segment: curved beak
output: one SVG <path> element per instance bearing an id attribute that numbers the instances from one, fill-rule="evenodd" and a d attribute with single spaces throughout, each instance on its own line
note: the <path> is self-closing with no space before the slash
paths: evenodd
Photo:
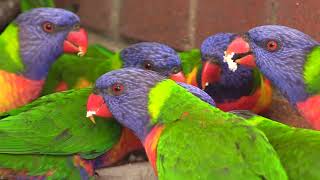
<path id="1" fill-rule="evenodd" d="M 181 82 L 186 83 L 186 79 L 183 72 L 181 71 L 175 74 L 173 74 L 170 76 L 170 80 L 171 79 L 177 82 Z"/>
<path id="2" fill-rule="evenodd" d="M 90 94 L 90 95 L 87 102 L 87 112 L 86 117 L 88 117 L 95 125 L 94 115 L 101 117 L 109 118 L 112 117 L 112 114 L 107 106 L 104 101 L 103 97 L 95 94 Z"/>
<path id="3" fill-rule="evenodd" d="M 87 52 L 88 42 L 87 32 L 82 28 L 81 28 L 77 30 L 70 31 L 66 39 L 65 40 L 63 45 L 64 53 L 69 53 L 76 54 L 79 56 L 83 56 Z"/>
<path id="4" fill-rule="evenodd" d="M 230 43 L 225 53 L 226 57 L 228 55 L 232 55 L 231 60 L 238 64 L 240 64 L 249 67 L 256 67 L 255 59 L 252 53 L 249 43 L 245 40 L 247 38 L 240 36 L 238 36 Z"/>
<path id="5" fill-rule="evenodd" d="M 201 88 L 204 89 L 211 84 L 215 83 L 220 80 L 221 70 L 219 63 L 218 64 L 217 60 L 210 59 L 203 62 L 203 65 L 201 75 Z"/>

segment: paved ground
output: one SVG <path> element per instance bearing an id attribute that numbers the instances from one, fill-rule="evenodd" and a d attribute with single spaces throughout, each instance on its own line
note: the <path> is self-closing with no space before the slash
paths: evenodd
<path id="1" fill-rule="evenodd" d="M 148 162 L 143 162 L 141 163 L 137 163 L 124 165 L 116 167 L 106 168 L 107 169 L 98 170 L 97 172 L 100 176 L 96 179 L 99 180 L 156 180 L 156 178 L 153 172 L 152 168 Z"/>

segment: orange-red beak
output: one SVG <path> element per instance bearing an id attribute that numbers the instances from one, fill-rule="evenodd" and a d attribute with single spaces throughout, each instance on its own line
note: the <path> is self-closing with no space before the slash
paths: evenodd
<path id="1" fill-rule="evenodd" d="M 106 117 L 104 118 L 112 117 L 112 113 L 109 110 L 107 106 L 104 101 L 103 97 L 95 94 L 91 94 L 88 99 L 87 104 L 87 115 L 86 115 L 94 124 L 95 122 L 93 115 L 95 115 L 101 117 Z"/>
<path id="2" fill-rule="evenodd" d="M 234 53 L 233 57 L 232 59 L 238 64 L 239 64 L 250 67 L 256 67 L 255 59 L 251 51 L 250 45 L 249 44 L 244 38 L 239 36 L 240 37 L 236 37 L 229 45 L 226 51 L 227 56 L 228 55 Z"/>
<path id="3" fill-rule="evenodd" d="M 220 65 L 217 63 L 210 60 L 206 60 L 203 64 L 201 78 L 201 88 L 204 89 L 210 84 L 212 84 L 220 80 L 221 70 Z"/>
<path id="4" fill-rule="evenodd" d="M 171 79 L 177 82 L 181 82 L 186 83 L 186 79 L 183 72 L 181 70 L 179 73 L 173 74 L 170 76 L 170 80 Z"/>
<path id="5" fill-rule="evenodd" d="M 82 28 L 78 29 L 80 30 L 75 30 L 70 32 L 64 42 L 63 48 L 65 53 L 69 53 L 76 54 L 79 56 L 83 56 L 87 52 L 88 42 L 87 32 Z"/>

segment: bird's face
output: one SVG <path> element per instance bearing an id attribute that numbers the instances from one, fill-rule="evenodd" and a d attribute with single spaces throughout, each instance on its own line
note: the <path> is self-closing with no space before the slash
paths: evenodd
<path id="1" fill-rule="evenodd" d="M 124 67 L 134 67 L 157 72 L 162 75 L 170 78 L 176 81 L 181 82 L 185 82 L 185 78 L 181 70 L 181 62 L 180 58 L 174 49 L 170 48 L 170 47 L 163 44 L 152 42 L 145 42 L 141 43 L 138 43 L 130 46 L 122 50 L 120 54 L 121 57 L 124 62 Z"/>
<path id="2" fill-rule="evenodd" d="M 287 71 L 288 72 L 301 74 L 307 53 L 317 44 L 311 37 L 295 29 L 283 26 L 273 25 L 267 25 L 254 28 L 250 30 L 244 35 L 240 35 L 231 42 L 227 49 L 227 53 L 235 63 L 241 64 L 250 67 L 258 67 L 266 76 L 271 73 L 279 73 Z"/>
<path id="3" fill-rule="evenodd" d="M 308 54 L 318 43 L 309 36 L 295 29 L 283 26 L 273 25 L 267 25 L 254 28 L 250 30 L 244 35 L 238 35 L 230 44 L 227 49 L 227 52 L 225 58 L 231 65 L 238 64 L 250 67 L 257 67 L 275 86 L 279 88 L 283 95 L 287 97 L 292 104 L 303 100 L 308 96 L 305 91 L 305 84 L 303 72 L 304 72 L 304 67 Z"/>
<path id="4" fill-rule="evenodd" d="M 80 21 L 77 15 L 73 14 L 73 13 L 62 9 L 52 8 L 37 8 L 17 16 L 19 17 L 15 21 L 19 28 L 20 53 L 26 70 L 23 73 L 27 78 L 36 80 L 45 79 L 51 65 L 63 52 L 68 53 L 74 53 L 80 56 L 85 55 L 87 48 L 87 33 L 79 25 Z"/>
<path id="5" fill-rule="evenodd" d="M 225 86 L 236 87 L 241 86 L 242 82 L 250 79 L 252 74 L 251 70 L 245 67 L 239 67 L 236 71 L 232 71 L 228 69 L 228 65 L 224 61 L 224 55 L 227 49 L 229 44 L 236 38 L 236 34 L 230 33 L 219 33 L 211 36 L 204 40 L 201 46 L 201 54 L 203 63 L 201 79 L 201 84 L 203 89 L 208 88 L 216 83 L 221 83 Z"/>
<path id="6" fill-rule="evenodd" d="M 201 80 L 201 88 L 204 89 L 211 84 L 213 84 L 219 81 L 220 80 L 221 72 L 221 66 L 223 63 L 223 53 L 231 39 L 233 35 L 234 34 L 228 33 L 218 33 L 205 39 L 202 44 L 200 49 L 201 51 L 201 57 L 203 65 L 202 67 Z"/>
<path id="7" fill-rule="evenodd" d="M 97 80 L 94 89 L 94 93 L 89 97 L 87 105 L 87 115 L 94 123 L 93 115 L 104 117 L 115 117 L 120 123 L 134 131 L 140 131 L 141 127 L 142 127 L 149 122 L 148 101 L 148 96 L 150 89 L 156 85 L 156 83 L 161 81 L 165 78 L 153 71 L 144 70 L 136 68 L 123 68 L 123 69 L 112 71 L 105 74 Z"/>
<path id="8" fill-rule="evenodd" d="M 80 28 L 80 20 L 78 16 L 71 12 L 62 9 L 54 8 L 37 8 L 28 12 L 21 14 L 16 20 L 20 30 L 20 36 L 22 43 L 30 46 L 30 50 L 34 50 L 31 48 L 41 46 L 51 49 L 52 52 L 56 51 L 68 53 L 76 53 L 79 55 L 84 55 L 87 49 L 87 35 L 84 29 Z"/>

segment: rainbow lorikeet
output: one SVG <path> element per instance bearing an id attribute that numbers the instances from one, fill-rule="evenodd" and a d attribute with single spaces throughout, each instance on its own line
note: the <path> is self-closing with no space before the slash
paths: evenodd
<path id="1" fill-rule="evenodd" d="M 273 25 L 267 25 L 253 28 L 243 35 L 236 35 L 233 41 L 230 42 L 226 51 L 225 60 L 236 67 L 239 64 L 253 68 L 257 67 L 280 91 L 288 100 L 312 126 L 314 128 L 318 130 L 320 129 L 320 59 L 320 47 L 318 42 L 317 42 L 309 36 L 295 29 L 283 26 Z"/>
<path id="2" fill-rule="evenodd" d="M 10 24 L 0 36 L 0 82 L 2 85 L 0 89 L 0 113 L 19 107 L 30 102 L 39 96 L 51 64 L 64 52 L 71 53 L 77 53 L 82 56 L 86 51 L 87 45 L 87 36 L 85 30 L 79 27 L 79 17 L 72 13 L 61 9 L 49 8 L 39 8 L 23 13 L 17 17 L 15 21 Z"/>
<path id="3" fill-rule="evenodd" d="M 83 75 L 89 82 L 94 82 L 96 77 L 111 69 L 119 68 L 123 65 L 152 70 L 166 76 L 177 77 L 176 70 L 180 70 L 180 60 L 175 51 L 170 47 L 157 43 L 138 43 L 124 49 L 115 55 L 108 51 L 100 45 L 89 46 L 87 55 L 80 58 L 76 56 L 68 55 L 63 55 L 53 66 L 49 74 L 47 82 L 45 87 L 49 87 L 51 88 L 45 88 L 46 93 L 52 93 L 52 89 L 62 80 L 74 88 L 80 88 L 77 84 L 77 79 Z M 132 151 L 143 150 L 143 148 L 140 142 L 130 131 L 124 127 L 121 131 L 121 137 L 117 140 L 117 144 L 113 146 L 111 150 L 100 156 L 94 160 L 94 164 L 95 168 L 107 167 L 120 160 Z M 181 85 L 204 100 L 214 105 L 214 103 L 211 97 L 192 86 L 184 84 Z M 119 55 L 124 59 L 120 61 Z M 112 56 L 110 60 L 106 58 Z M 98 114 L 103 111 L 97 111 Z M 93 71 L 89 69 L 95 69 Z"/>
<path id="4" fill-rule="evenodd" d="M 50 179 L 81 178 L 85 179 L 94 175 L 94 169 L 102 167 L 109 166 L 118 161 L 130 152 L 141 149 L 142 145 L 129 130 L 120 126 L 116 121 L 108 119 L 99 119 L 95 125 L 89 122 L 85 116 L 87 100 L 92 90 L 90 87 L 77 90 L 71 90 L 44 96 L 22 107 L 5 113 L 0 116 L 0 129 L 1 133 L 0 142 L 0 177 L 12 177 L 16 178 L 39 177 L 44 177 Z M 183 87 L 212 104 L 214 103 L 206 93 L 197 91 L 193 92 L 194 87 L 187 85 Z"/>
<path id="5" fill-rule="evenodd" d="M 40 98 L 24 106 L 1 115 L 0 126 L 1 135 L 0 140 L 0 176 L 26 176 L 30 177 L 35 176 L 46 177 L 50 179 L 80 179 L 70 177 L 91 176 L 94 174 L 94 168 L 93 159 L 105 153 L 115 145 L 119 139 L 121 134 L 121 128 L 119 124 L 114 121 L 102 119 L 95 125 L 88 121 L 85 116 L 87 99 L 92 90 L 89 88 L 78 90 L 72 90 L 48 95 Z"/>
<path id="6" fill-rule="evenodd" d="M 156 71 L 166 76 L 171 75 L 176 80 L 184 82 L 184 77 L 181 72 L 181 62 L 175 51 L 170 47 L 163 44 L 152 42 L 142 42 L 127 47 L 119 52 L 115 53 L 112 52 L 100 45 L 93 45 L 89 47 L 87 55 L 83 57 L 79 57 L 72 55 L 64 55 L 60 58 L 57 61 L 53 66 L 50 71 L 46 82 L 42 94 L 48 94 L 53 92 L 76 88 L 90 87 L 98 77 L 109 71 L 123 67 L 140 67 L 142 68 Z"/>
<path id="7" fill-rule="evenodd" d="M 149 159 L 159 179 L 287 179 L 287 176 L 273 147 L 269 144 L 268 140 L 262 132 L 254 127 L 247 124 L 241 117 L 228 113 L 224 112 L 201 100 L 190 93 L 184 88 L 172 81 L 165 78 L 157 73 L 134 68 L 125 68 L 107 73 L 102 76 L 96 81 L 94 95 L 103 97 L 105 104 L 103 104 L 109 117 L 113 116 L 120 123 L 133 131 L 144 145 L 146 151 Z M 94 105 L 90 100 L 90 98 L 88 104 Z"/>
<path id="8" fill-rule="evenodd" d="M 196 49 L 186 52 L 181 53 L 182 64 L 187 78 L 187 83 L 191 84 L 203 89 L 206 92 L 215 100 L 217 107 L 224 111 L 237 110 L 250 110 L 256 113 L 261 113 L 266 111 L 270 107 L 272 96 L 272 89 L 268 80 L 261 75 L 258 71 L 253 71 L 252 69 L 244 67 L 240 67 L 234 72 L 228 69 L 228 65 L 223 62 L 223 54 L 226 49 L 232 35 L 231 33 L 220 33 L 206 38 L 201 46 L 201 51 Z"/>

